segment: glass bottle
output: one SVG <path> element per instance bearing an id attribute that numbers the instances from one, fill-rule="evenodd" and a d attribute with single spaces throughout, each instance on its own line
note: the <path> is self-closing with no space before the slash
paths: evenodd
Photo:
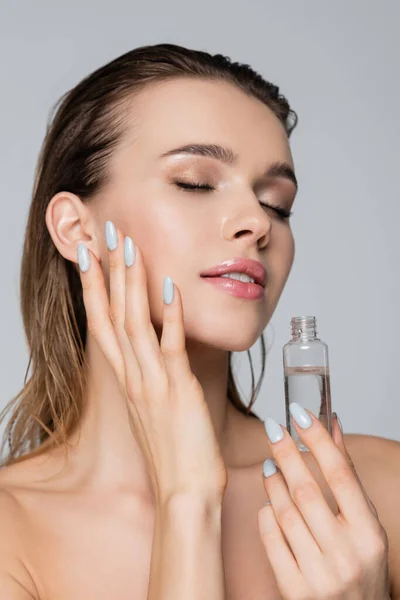
<path id="1" fill-rule="evenodd" d="M 296 402 L 313 413 L 322 423 L 331 435 L 331 400 L 328 346 L 317 337 L 316 324 L 316 318 L 312 316 L 301 316 L 291 318 L 292 339 L 283 346 L 283 358 L 286 422 L 286 426 L 298 449 L 302 451 L 310 450 L 301 440 L 292 424 L 289 406 L 291 402 Z"/>

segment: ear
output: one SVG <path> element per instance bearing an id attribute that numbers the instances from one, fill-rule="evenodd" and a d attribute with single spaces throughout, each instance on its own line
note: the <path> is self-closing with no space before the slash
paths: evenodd
<path id="1" fill-rule="evenodd" d="M 75 264 L 75 268 L 78 269 L 77 251 L 78 243 L 83 242 L 95 254 L 96 258 L 100 259 L 100 249 L 96 233 L 96 225 L 94 217 L 91 210 L 74 194 L 67 192 L 60 192 L 51 199 L 46 210 L 45 221 L 51 237 L 55 245 L 62 256 Z"/>

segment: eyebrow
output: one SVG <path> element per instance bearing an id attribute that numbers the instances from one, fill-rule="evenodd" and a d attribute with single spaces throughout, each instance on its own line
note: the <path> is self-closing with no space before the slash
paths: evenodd
<path id="1" fill-rule="evenodd" d="M 220 161 L 229 166 L 237 166 L 239 162 L 239 156 L 229 148 L 221 146 L 217 144 L 189 144 L 170 150 L 160 155 L 160 158 L 182 153 L 192 155 L 198 155 L 213 158 Z M 267 178 L 284 178 L 293 182 L 297 192 L 298 188 L 297 179 L 293 170 L 289 164 L 284 162 L 273 162 L 267 169 L 264 175 Z"/>

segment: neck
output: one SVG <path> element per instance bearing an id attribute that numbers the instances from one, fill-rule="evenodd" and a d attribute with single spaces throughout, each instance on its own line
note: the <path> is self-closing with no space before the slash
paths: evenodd
<path id="1" fill-rule="evenodd" d="M 147 467 L 140 447 L 133 434 L 130 424 L 130 416 L 126 401 L 120 393 L 116 377 L 107 360 L 89 333 L 86 348 L 88 376 L 84 399 L 84 410 L 79 428 L 69 438 L 68 470 L 72 473 L 75 480 L 86 486 L 110 490 L 133 491 L 145 497 L 151 496 L 151 484 L 147 472 Z M 227 399 L 227 386 L 229 362 L 228 352 L 210 348 L 199 347 L 187 340 L 187 349 L 192 371 L 200 382 L 203 388 L 210 415 L 225 463 L 228 468 L 237 448 L 235 440 L 243 421 L 248 418 L 238 411 Z"/>

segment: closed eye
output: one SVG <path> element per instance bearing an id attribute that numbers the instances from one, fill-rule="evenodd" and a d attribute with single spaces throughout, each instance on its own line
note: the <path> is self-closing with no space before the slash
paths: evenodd
<path id="1" fill-rule="evenodd" d="M 176 186 L 184 191 L 202 191 L 206 192 L 215 190 L 215 188 L 207 183 L 192 183 L 184 182 L 173 178 L 173 182 Z M 260 202 L 261 206 L 274 210 L 282 220 L 289 219 L 293 214 L 293 212 L 289 212 L 281 207 Z"/>

